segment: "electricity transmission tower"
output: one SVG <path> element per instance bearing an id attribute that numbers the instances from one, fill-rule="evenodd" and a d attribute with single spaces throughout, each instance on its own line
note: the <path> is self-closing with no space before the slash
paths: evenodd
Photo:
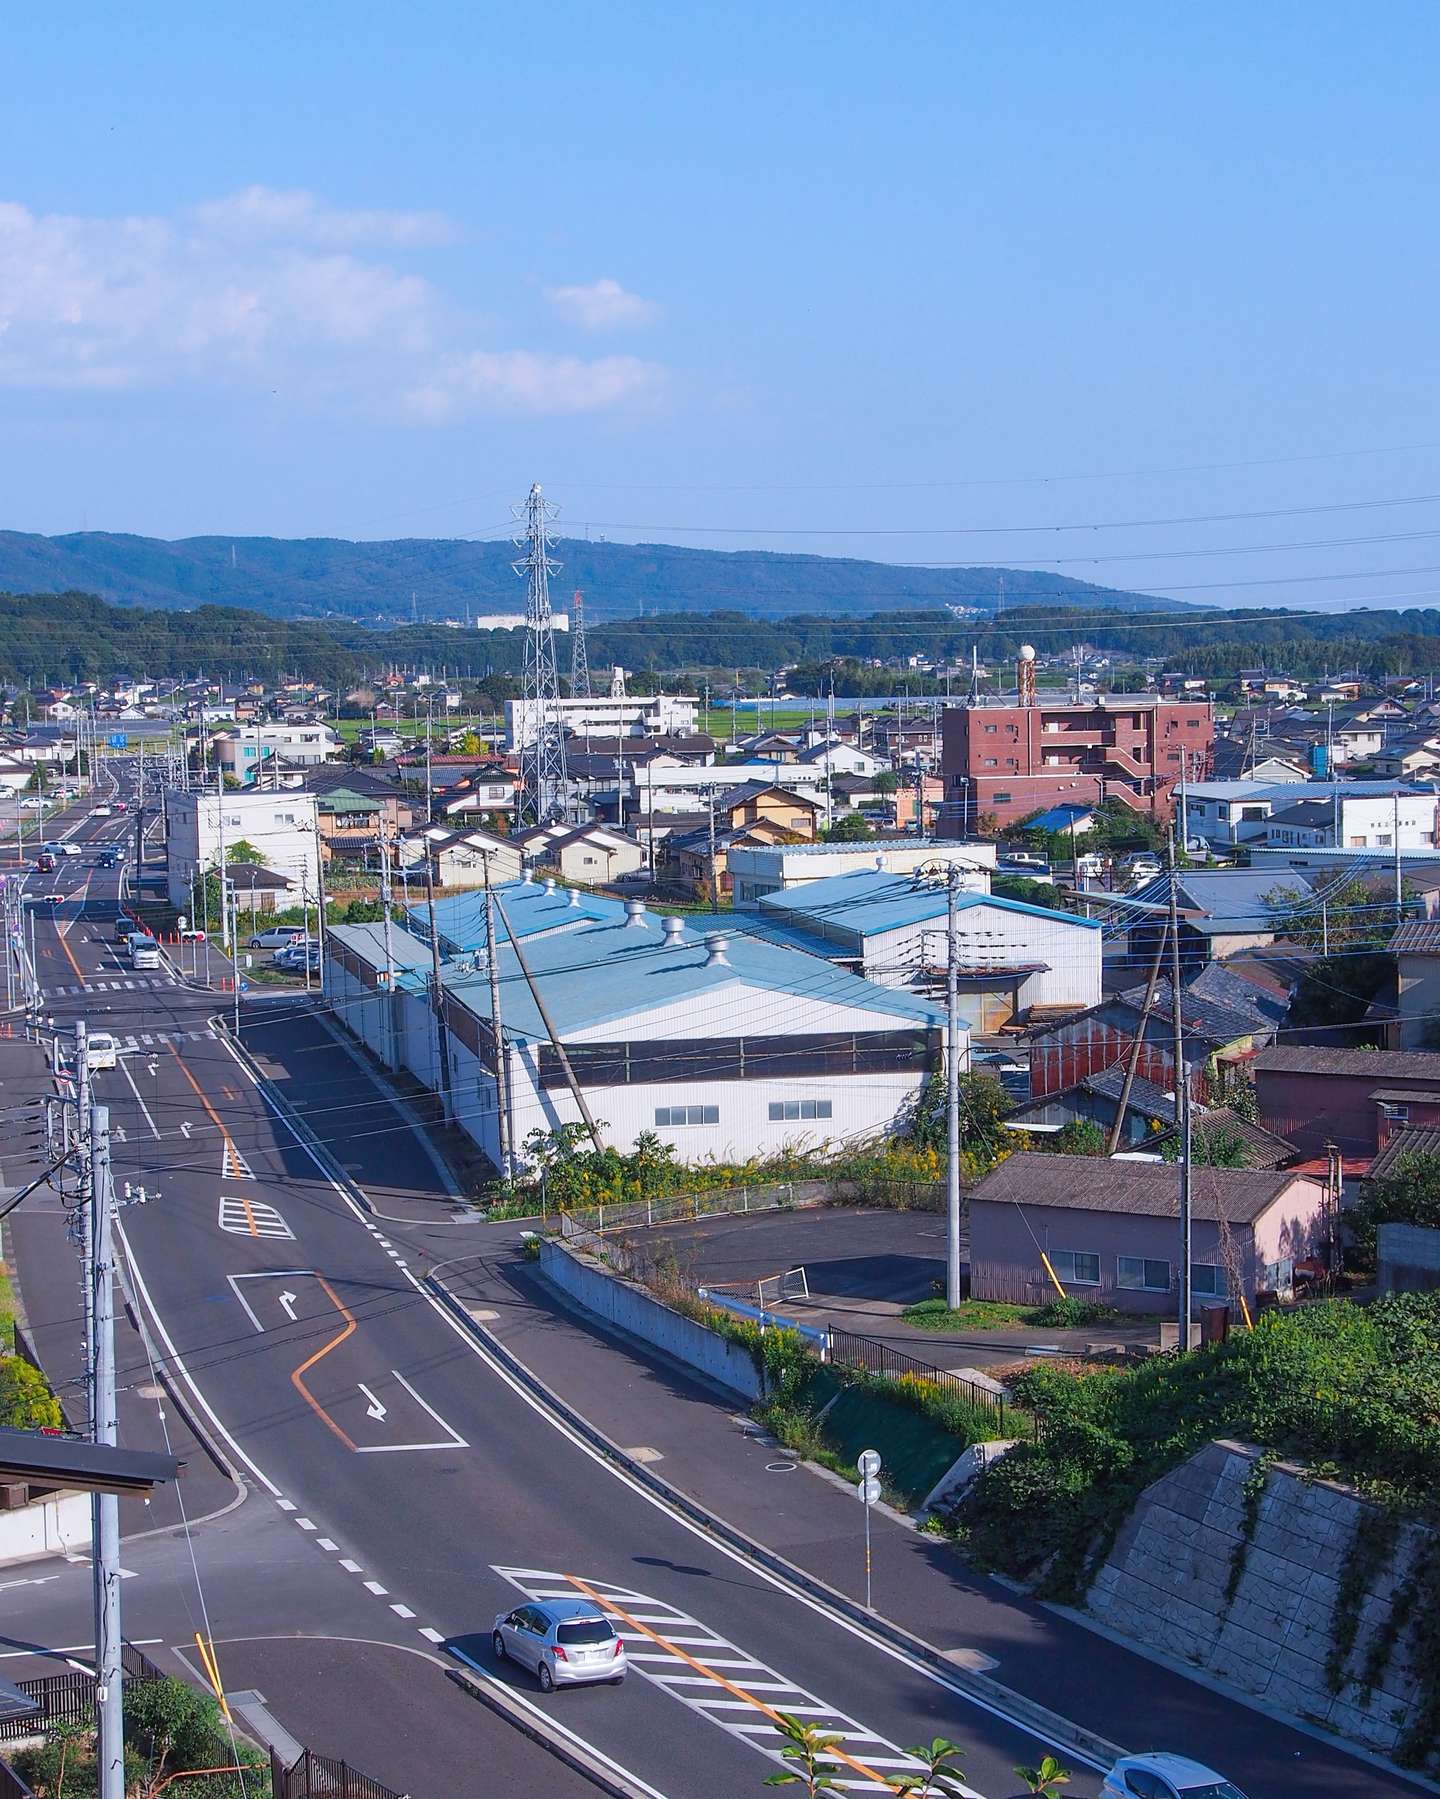
<path id="1" fill-rule="evenodd" d="M 577 588 L 573 596 L 570 620 L 571 667 L 570 672 L 570 698 L 591 698 L 592 691 L 585 632 L 583 592 Z"/>
<path id="2" fill-rule="evenodd" d="M 524 520 L 525 531 L 513 540 L 524 556 L 511 566 L 527 582 L 526 631 L 520 718 L 520 810 L 526 823 L 545 824 L 564 815 L 567 791 L 565 738 L 558 686 L 549 580 L 560 566 L 548 556 L 546 526 L 557 509 L 544 499 L 538 483 L 533 485 L 524 506 L 512 508 L 517 521 Z"/>

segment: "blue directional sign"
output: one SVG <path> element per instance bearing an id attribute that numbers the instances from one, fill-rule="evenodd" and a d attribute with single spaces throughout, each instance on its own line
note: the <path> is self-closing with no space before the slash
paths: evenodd
<path id="1" fill-rule="evenodd" d="M 113 732 L 108 735 L 107 742 L 109 748 L 122 750 L 128 747 L 128 733 L 120 732 Z"/>

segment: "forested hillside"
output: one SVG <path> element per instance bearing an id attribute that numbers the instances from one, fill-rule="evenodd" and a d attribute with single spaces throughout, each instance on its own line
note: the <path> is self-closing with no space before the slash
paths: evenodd
<path id="1" fill-rule="evenodd" d="M 119 605 L 178 609 L 209 605 L 244 607 L 277 617 L 351 619 L 375 625 L 411 619 L 430 621 L 515 611 L 523 606 L 524 589 L 512 566 L 516 553 L 509 540 L 421 539 L 355 542 L 349 540 L 204 537 L 172 541 L 98 531 L 54 537 L 0 531 L 0 592 L 95 592 Z M 990 568 L 927 569 L 841 558 L 568 540 L 553 546 L 562 567 L 553 587 L 561 607 L 576 587 L 582 588 L 591 620 L 729 610 L 756 617 L 867 615 L 894 607 L 938 609 L 949 603 L 994 608 L 1003 575 L 1006 603 L 1038 601 L 1140 609 L 1177 605 L 1052 574 Z"/>

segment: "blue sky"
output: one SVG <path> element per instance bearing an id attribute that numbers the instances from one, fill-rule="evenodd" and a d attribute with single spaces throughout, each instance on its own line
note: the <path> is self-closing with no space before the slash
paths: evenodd
<path id="1" fill-rule="evenodd" d="M 562 505 L 561 528 L 635 539 L 1037 567 L 1223 603 L 1440 602 L 1440 503 L 1380 504 L 1440 492 L 1434 316 L 1437 14 L 1431 5 L 936 5 L 492 6 L 324 4 L 117 8 L 81 3 L 58 15 L 31 8 L 7 21 L 8 92 L 0 139 L 0 527 L 356 536 L 494 534 L 534 478 Z"/>

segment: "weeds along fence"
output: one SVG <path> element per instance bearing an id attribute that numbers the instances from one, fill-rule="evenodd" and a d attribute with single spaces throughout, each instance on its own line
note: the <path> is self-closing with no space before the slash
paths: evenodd
<path id="1" fill-rule="evenodd" d="M 575 1228 L 598 1233 L 691 1221 L 707 1217 L 837 1204 L 865 1204 L 904 1210 L 943 1212 L 946 1204 L 944 1182 L 873 1176 L 826 1177 L 740 1186 L 549 1210 L 542 1215 L 546 1229 L 563 1233 Z"/>
<path id="2" fill-rule="evenodd" d="M 887 1343 L 830 1327 L 828 1331 L 830 1364 L 835 1367 L 895 1379 L 905 1378 L 924 1381 L 954 1393 L 988 1418 L 996 1438 L 1007 1436 L 1007 1422 L 1012 1428 L 1015 1422 L 1013 1411 L 1002 1398 L 964 1377 L 922 1361 Z"/>

